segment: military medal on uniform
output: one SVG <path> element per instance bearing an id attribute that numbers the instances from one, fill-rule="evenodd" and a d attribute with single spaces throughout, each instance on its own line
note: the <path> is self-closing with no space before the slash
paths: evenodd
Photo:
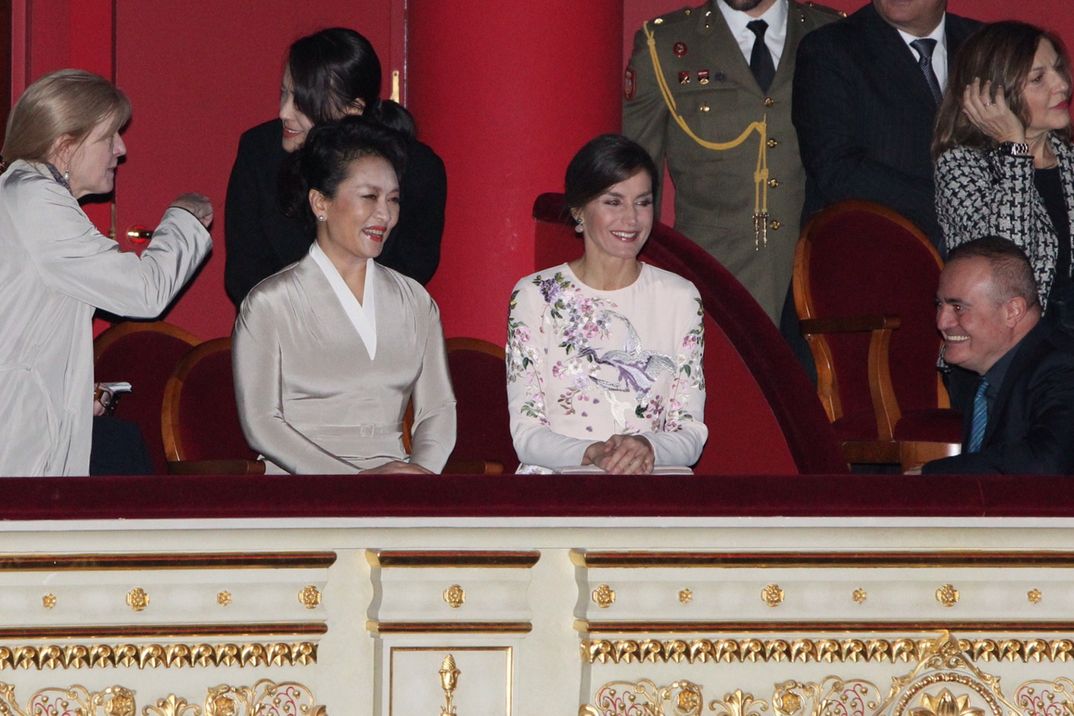
<path id="1" fill-rule="evenodd" d="M 682 115 L 677 112 L 676 102 L 661 66 L 656 47 L 655 36 L 647 21 L 643 26 L 654 71 L 661 93 L 671 115 L 684 133 L 700 146 L 713 151 L 726 151 L 740 147 L 755 131 L 759 136 L 758 158 L 754 174 L 755 192 L 755 203 L 753 215 L 755 250 L 759 250 L 767 246 L 768 218 L 767 193 L 769 174 L 767 164 L 767 120 L 766 115 L 748 125 L 737 138 L 726 142 L 712 142 L 699 137 L 688 125 Z M 626 89 L 627 99 L 632 98 L 635 90 L 635 80 L 632 69 L 627 68 Z M 707 85 L 713 78 L 708 68 L 696 72 L 697 84 Z M 672 48 L 673 55 L 680 58 L 686 55 L 688 51 L 686 44 L 680 41 L 675 43 Z M 680 71 L 677 78 L 680 85 L 688 84 L 693 80 L 690 71 Z"/>

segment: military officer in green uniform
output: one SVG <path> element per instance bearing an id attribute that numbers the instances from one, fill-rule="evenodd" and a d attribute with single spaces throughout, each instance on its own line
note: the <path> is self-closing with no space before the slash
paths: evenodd
<path id="1" fill-rule="evenodd" d="M 711 0 L 699 8 L 687 8 L 648 21 L 636 35 L 633 53 L 625 74 L 623 132 L 646 148 L 659 164 L 666 160 L 675 188 L 675 227 L 700 245 L 736 276 L 778 325 L 789 285 L 804 196 L 805 178 L 791 116 L 792 83 L 797 45 L 806 33 L 842 16 L 838 11 L 793 0 Z"/>

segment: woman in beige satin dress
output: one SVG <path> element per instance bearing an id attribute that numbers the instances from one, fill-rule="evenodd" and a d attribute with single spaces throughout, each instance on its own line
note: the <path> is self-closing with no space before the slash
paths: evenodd
<path id="1" fill-rule="evenodd" d="M 91 318 L 96 308 L 131 317 L 150 318 L 162 313 L 208 253 L 212 243 L 206 228 L 212 220 L 212 206 L 203 195 L 180 195 L 168 209 L 143 254 L 121 253 L 116 242 L 100 233 L 81 209 L 79 198 L 112 192 L 117 162 L 127 151 L 119 132 L 130 116 L 130 103 L 120 90 L 101 77 L 81 70 L 62 70 L 42 77 L 23 92 L 9 118 L 2 154 L 8 165 L 0 179 L 0 364 L 0 405 L 5 413 L 0 423 L 0 476 L 85 475 L 89 470 L 94 392 Z"/>
<path id="2" fill-rule="evenodd" d="M 311 474 L 439 472 L 455 445 L 455 407 L 437 306 L 419 283 L 374 262 L 398 217 L 402 146 L 394 134 L 357 117 L 313 129 L 298 156 L 294 176 L 302 210 L 317 229 L 307 256 L 258 284 L 244 300 L 233 333 L 234 374 L 240 417 L 249 444 L 263 455 L 267 472 Z M 411 396 L 414 406 L 411 455 L 407 456 L 402 444 L 402 419 Z"/>

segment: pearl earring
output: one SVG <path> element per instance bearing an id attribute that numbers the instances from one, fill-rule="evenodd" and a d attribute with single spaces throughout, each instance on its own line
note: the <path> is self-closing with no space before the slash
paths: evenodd
<path id="1" fill-rule="evenodd" d="M 581 219 L 576 219 L 577 223 L 574 228 L 575 231 L 580 234 L 584 232 L 584 227 Z"/>
<path id="2" fill-rule="evenodd" d="M 317 221 L 320 222 L 325 222 L 326 220 L 326 216 L 324 215 L 318 215 L 317 217 Z"/>

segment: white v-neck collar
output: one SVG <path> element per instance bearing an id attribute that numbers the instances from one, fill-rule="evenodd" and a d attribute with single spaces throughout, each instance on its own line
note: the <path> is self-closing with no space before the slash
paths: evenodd
<path id="1" fill-rule="evenodd" d="M 338 270 L 315 241 L 308 252 L 327 280 L 349 320 L 357 332 L 365 347 L 370 360 L 375 359 L 377 344 L 374 279 L 376 267 L 374 259 L 367 259 L 363 301 L 359 302 L 345 282 Z"/>

